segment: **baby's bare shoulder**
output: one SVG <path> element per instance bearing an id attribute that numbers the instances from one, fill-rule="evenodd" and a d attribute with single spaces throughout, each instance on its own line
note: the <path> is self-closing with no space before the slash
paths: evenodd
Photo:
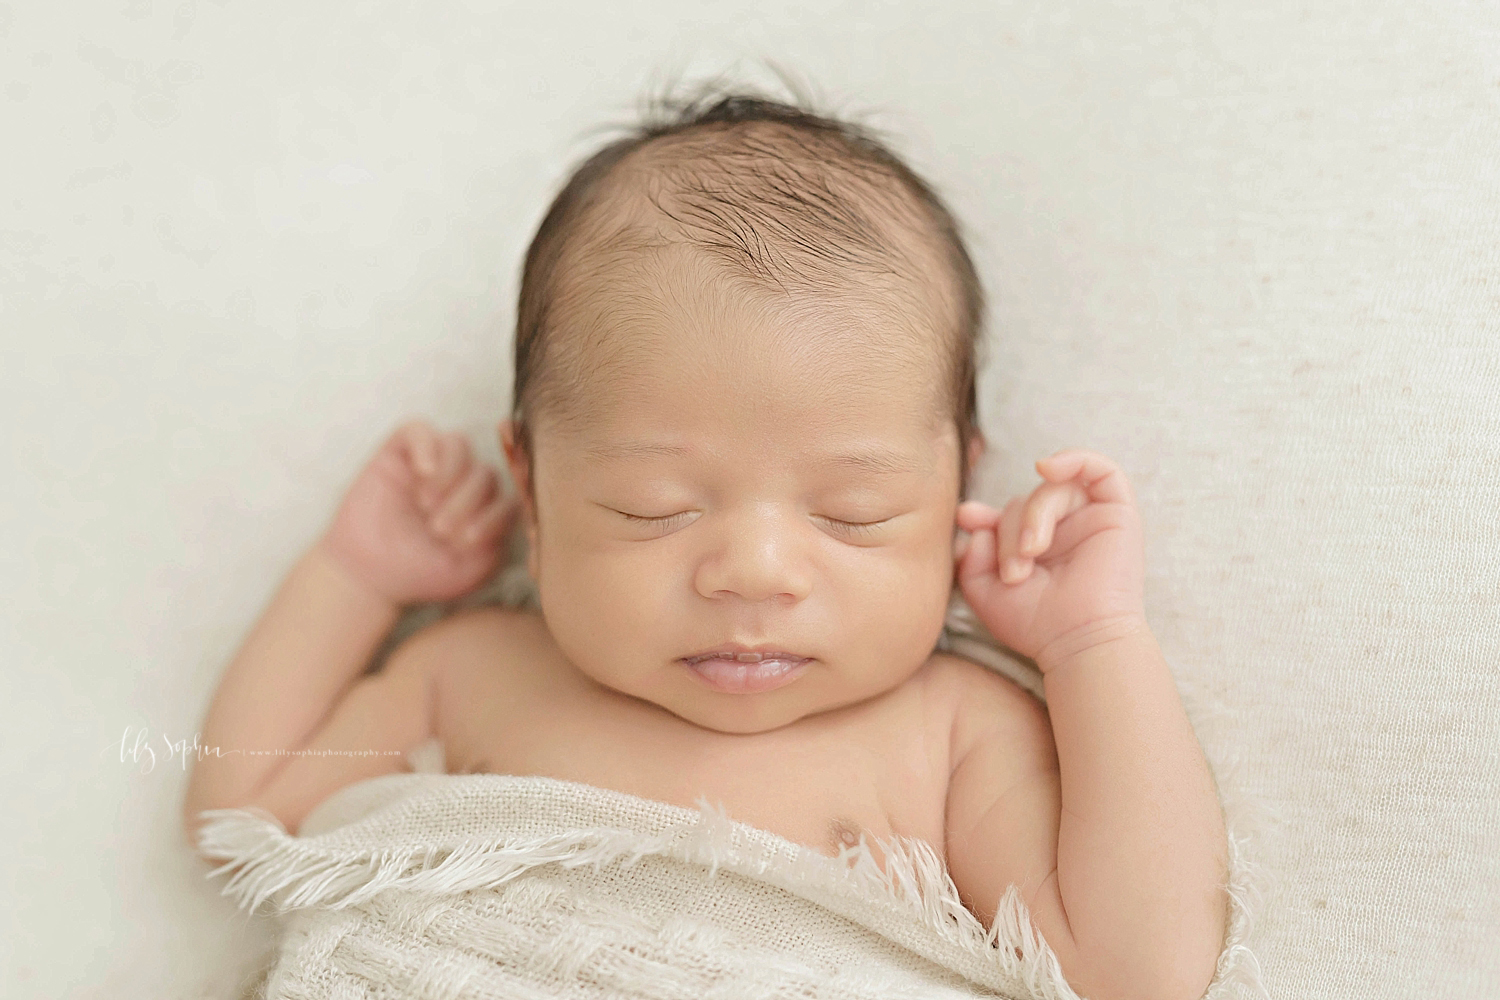
<path id="1" fill-rule="evenodd" d="M 482 664 L 492 673 L 497 657 L 511 660 L 514 654 L 529 652 L 538 643 L 537 628 L 546 628 L 537 616 L 511 608 L 491 606 L 464 610 L 448 616 L 418 631 L 393 651 L 390 660 L 438 675 L 452 675 Z"/>
<path id="2" fill-rule="evenodd" d="M 927 699 L 949 721 L 952 765 L 954 769 L 979 742 L 995 741 L 1017 752 L 1018 764 L 1025 758 L 1055 759 L 1055 748 L 1049 717 L 1043 704 L 1015 682 L 995 671 L 966 658 L 948 653 L 934 653 L 924 671 Z"/>

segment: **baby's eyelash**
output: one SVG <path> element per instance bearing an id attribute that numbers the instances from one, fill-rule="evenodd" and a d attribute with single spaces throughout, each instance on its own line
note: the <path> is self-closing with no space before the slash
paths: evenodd
<path id="1" fill-rule="evenodd" d="M 872 533 L 878 526 L 888 522 L 889 518 L 871 522 L 850 522 L 832 518 L 822 518 L 850 532 L 860 534 Z M 630 521 L 640 523 L 659 524 L 669 522 L 681 516 L 686 512 L 660 517 L 644 517 L 622 512 L 617 512 Z"/>
<path id="2" fill-rule="evenodd" d="M 871 522 L 850 522 L 829 518 L 824 519 L 838 525 L 842 528 L 850 529 L 856 533 L 871 533 L 880 525 L 885 523 L 888 519 Z"/>
<path id="3" fill-rule="evenodd" d="M 662 523 L 670 521 L 681 516 L 681 513 L 659 517 L 644 517 L 622 512 L 618 512 L 630 521 L 644 523 Z"/>

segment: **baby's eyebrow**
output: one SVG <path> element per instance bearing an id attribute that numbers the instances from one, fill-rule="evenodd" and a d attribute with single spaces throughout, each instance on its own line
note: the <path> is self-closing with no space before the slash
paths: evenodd
<path id="1" fill-rule="evenodd" d="M 906 451 L 875 447 L 864 448 L 836 453 L 828 452 L 813 455 L 814 462 L 879 475 L 903 475 L 926 471 L 928 465 Z M 607 462 L 635 458 L 668 457 L 691 458 L 697 454 L 697 450 L 687 446 L 662 442 L 626 441 L 595 445 L 585 449 L 584 454 L 588 459 L 598 462 Z"/>
<path id="2" fill-rule="evenodd" d="M 885 475 L 902 475 L 920 472 L 926 470 L 926 465 L 904 451 L 896 451 L 885 449 L 870 449 L 865 450 L 818 456 L 820 461 L 831 465 L 855 469 L 859 471 Z"/>

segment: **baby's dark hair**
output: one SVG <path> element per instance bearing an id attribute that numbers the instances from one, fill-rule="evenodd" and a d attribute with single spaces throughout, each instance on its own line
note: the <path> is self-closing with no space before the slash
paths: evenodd
<path id="1" fill-rule="evenodd" d="M 560 276 L 566 268 L 586 265 L 579 256 L 564 260 L 582 242 L 603 257 L 663 244 L 622 230 L 601 233 L 590 212 L 610 189 L 618 165 L 633 153 L 668 139 L 689 149 L 689 165 L 678 171 L 667 161 L 673 195 L 670 206 L 649 191 L 645 196 L 694 246 L 722 260 L 753 284 L 787 290 L 837 286 L 841 275 L 913 272 L 914 260 L 888 226 L 880 226 L 848 196 L 851 189 L 905 223 L 904 233 L 920 233 L 919 242 L 934 245 L 951 272 L 953 320 L 945 351 L 944 399 L 960 436 L 959 498 L 967 498 L 970 484 L 969 445 L 979 431 L 976 379 L 983 349 L 984 292 L 956 220 L 933 189 L 866 127 L 756 94 L 708 90 L 686 99 L 659 98 L 629 132 L 594 153 L 575 169 L 545 214 L 526 253 L 520 289 L 514 347 L 513 417 L 530 474 L 533 469 L 532 425 L 539 413 L 576 415 L 584 362 L 548 343 L 561 307 Z M 838 172 L 843 183 L 830 185 L 830 172 Z"/>

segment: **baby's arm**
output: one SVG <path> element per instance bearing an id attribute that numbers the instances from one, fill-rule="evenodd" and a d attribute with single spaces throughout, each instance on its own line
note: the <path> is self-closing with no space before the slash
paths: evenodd
<path id="1" fill-rule="evenodd" d="M 405 603 L 457 597 L 483 580 L 494 568 L 500 539 L 514 515 L 514 505 L 497 498 L 493 471 L 470 460 L 467 442 L 459 435 L 438 435 L 423 424 L 410 424 L 395 433 L 368 464 L 346 496 L 328 532 L 293 567 L 225 673 L 209 709 L 199 743 L 210 750 L 193 768 L 184 805 L 184 824 L 192 842 L 201 809 L 254 806 L 267 809 L 292 831 L 316 804 L 343 785 L 404 768 L 403 754 L 432 734 L 430 680 L 423 667 L 396 656 L 378 675 L 360 676 Z"/>
<path id="2" fill-rule="evenodd" d="M 1075 941 L 1095 950 L 1091 958 L 1101 982 L 1115 981 L 1129 995 L 1196 998 L 1206 989 L 1225 938 L 1226 833 L 1210 771 L 1184 711 L 1169 669 L 1151 632 L 1142 620 L 1120 620 L 1092 635 L 1078 636 L 1039 658 L 1060 765 L 1061 819 L 1058 842 L 1058 878 L 1050 898 L 1065 914 Z M 1159 992 L 1131 980 L 1133 961 L 1143 960 L 1142 972 L 1154 967 L 1166 974 Z"/>
<path id="3" fill-rule="evenodd" d="M 1139 608 L 1142 556 L 1133 500 L 1122 472 L 1100 456 L 1075 451 L 1041 470 L 1051 481 L 1000 514 L 965 504 L 959 524 L 976 531 L 959 572 L 971 604 L 1002 643 L 1035 659 L 1043 671 L 1047 710 L 1015 696 L 967 699 L 961 713 L 972 736 L 963 737 L 949 793 L 949 864 L 956 883 L 987 922 L 1008 885 L 1016 884 L 1074 989 L 1093 1000 L 1133 997 L 1192 1000 L 1207 987 L 1223 944 L 1227 906 L 1225 833 L 1211 774 L 1183 709 L 1169 670 Z M 1027 527 L 1037 532 L 1029 546 L 1019 537 Z M 1023 565 L 1004 570 L 1012 557 Z"/>
<path id="4" fill-rule="evenodd" d="M 184 821 L 193 840 L 199 810 L 257 805 L 267 809 L 293 831 L 316 802 L 285 802 L 285 791 L 268 787 L 276 777 L 299 764 L 313 763 L 323 771 L 357 762 L 370 776 L 397 768 L 402 758 L 281 756 L 277 753 L 307 749 L 313 736 L 369 661 L 371 654 L 395 621 L 398 607 L 354 578 L 319 545 L 315 545 L 295 564 L 221 679 L 203 725 L 200 745 L 220 749 L 224 756 L 208 755 L 194 765 L 184 804 Z M 346 750 L 370 749 L 371 733 L 362 733 L 360 742 L 339 747 Z"/>

